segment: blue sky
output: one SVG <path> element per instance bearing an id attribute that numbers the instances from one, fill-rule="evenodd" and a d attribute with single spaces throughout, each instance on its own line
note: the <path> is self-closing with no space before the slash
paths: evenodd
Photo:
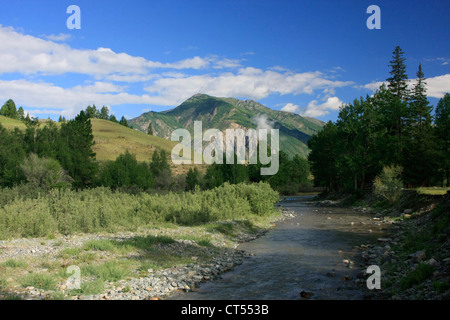
<path id="1" fill-rule="evenodd" d="M 293 112 L 327 121 L 336 119 L 340 105 L 373 92 L 389 75 L 389 61 L 397 44 L 405 53 L 408 77 L 413 80 L 420 62 L 428 81 L 428 93 L 431 104 L 435 105 L 445 92 L 450 92 L 450 40 L 449 1 L 248 1 L 244 0 L 172 1 L 140 1 L 16 0 L 0 4 L 0 104 L 11 98 L 34 117 L 58 119 L 60 113 L 70 119 L 88 105 L 107 106 L 118 117 L 133 118 L 149 110 L 158 111 L 170 109 L 196 93 L 255 100 L 273 109 Z M 381 8 L 381 29 L 369 30 L 365 22 L 370 16 L 365 10 L 373 4 Z M 81 8 L 81 29 L 68 30 L 66 22 L 70 15 L 66 11 L 71 4 Z"/>

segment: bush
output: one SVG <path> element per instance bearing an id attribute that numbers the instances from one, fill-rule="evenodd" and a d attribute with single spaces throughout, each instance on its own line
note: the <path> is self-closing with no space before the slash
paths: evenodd
<path id="1" fill-rule="evenodd" d="M 385 198 L 393 204 L 400 198 L 402 192 L 403 184 L 400 176 L 402 172 L 402 168 L 398 166 L 388 166 L 383 168 L 383 171 L 375 178 L 374 185 L 374 192 L 379 195 Z"/>
<path id="2" fill-rule="evenodd" d="M 72 178 L 67 175 L 57 160 L 44 158 L 40 158 L 35 154 L 32 153 L 26 158 L 21 166 L 20 166 L 26 178 L 27 182 L 31 184 L 32 186 L 46 190 L 54 188 L 66 188 L 71 186 Z"/>
<path id="3" fill-rule="evenodd" d="M 263 182 L 256 184 L 245 184 L 231 185 L 227 183 L 214 189 L 202 191 L 198 189 L 193 192 L 158 194 L 141 193 L 136 195 L 118 192 L 102 187 L 80 191 L 68 190 L 53 190 L 34 199 L 24 199 L 16 198 L 10 201 L 0 209 L 0 238 L 23 237 L 43 237 L 57 233 L 66 235 L 78 232 L 87 233 L 107 231 L 113 232 L 120 229 L 135 230 L 139 227 L 151 224 L 169 222 L 187 225 L 192 225 L 210 222 L 245 218 L 252 215 L 263 215 L 272 213 L 274 209 L 273 205 L 278 199 L 278 193 L 271 189 L 269 184 Z"/>

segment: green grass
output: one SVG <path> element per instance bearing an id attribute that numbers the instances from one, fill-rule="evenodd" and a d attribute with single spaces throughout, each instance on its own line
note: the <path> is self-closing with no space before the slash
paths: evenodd
<path id="1" fill-rule="evenodd" d="M 187 235 L 185 236 L 181 236 L 180 239 L 187 240 L 191 240 L 196 242 L 198 244 L 196 245 L 207 247 L 213 247 L 210 237 L 206 235 L 201 236 L 191 235 Z"/>
<path id="2" fill-rule="evenodd" d="M 131 129 L 110 121 L 99 119 L 91 119 L 92 127 L 95 143 L 93 150 L 96 154 L 96 159 L 100 161 L 110 160 L 114 160 L 127 149 L 131 152 L 135 154 L 138 161 L 143 161 L 150 162 L 153 153 L 156 148 L 164 150 L 169 154 L 171 153 L 172 149 L 177 143 L 172 141 Z"/>
<path id="3" fill-rule="evenodd" d="M 418 227 L 411 228 L 405 232 L 405 237 L 402 246 L 402 251 L 412 253 L 421 250 L 426 250 L 427 255 L 431 256 L 438 252 L 441 245 L 447 240 L 445 234 L 450 231 L 450 220 L 447 214 L 445 213 L 443 204 L 440 204 L 430 213 L 433 221 L 432 226 L 425 228 L 416 228 Z"/>
<path id="4" fill-rule="evenodd" d="M 439 293 L 443 293 L 450 289 L 450 284 L 448 281 L 440 282 L 439 282 L 435 280 L 433 282 L 433 287 L 435 291 Z"/>
<path id="5" fill-rule="evenodd" d="M 60 251 L 58 256 L 64 259 L 68 259 L 74 257 L 79 256 L 82 251 L 80 248 L 67 248 Z"/>
<path id="6" fill-rule="evenodd" d="M 255 226 L 255 224 L 248 220 L 237 220 L 230 222 L 220 222 L 211 224 L 206 227 L 210 232 L 217 232 L 221 233 L 230 238 L 234 238 L 241 233 L 251 233 L 256 234 L 259 228 Z"/>
<path id="7" fill-rule="evenodd" d="M 19 130 L 24 130 L 26 129 L 26 125 L 22 122 L 18 120 L 12 119 L 4 116 L 0 116 L 0 123 L 5 129 L 9 130 L 13 130 L 16 128 L 21 129 Z"/>
<path id="8" fill-rule="evenodd" d="M 146 250 L 151 248 L 157 244 L 170 244 L 176 241 L 170 237 L 166 236 L 153 236 L 149 235 L 147 236 L 139 236 L 124 240 L 119 241 L 117 240 L 109 240 L 105 239 L 99 240 L 91 240 L 87 242 L 83 245 L 83 250 L 109 251 L 119 253 L 125 253 L 133 251 L 136 249 L 141 249 Z"/>
<path id="9" fill-rule="evenodd" d="M 8 301 L 9 300 L 22 300 L 24 299 L 20 296 L 15 294 L 7 293 L 0 293 L 0 297 L 2 297 L 2 300 Z"/>
<path id="10" fill-rule="evenodd" d="M 20 260 L 10 259 L 1 264 L 1 266 L 11 268 L 27 268 L 28 264 L 24 261 Z"/>
<path id="11" fill-rule="evenodd" d="M 30 274 L 26 276 L 21 279 L 21 283 L 22 287 L 32 287 L 40 289 L 48 290 L 52 290 L 56 289 L 56 285 L 57 283 L 54 276 L 47 274 L 41 273 L 37 273 L 39 274 Z"/>
<path id="12" fill-rule="evenodd" d="M 140 264 L 137 270 L 141 272 L 146 272 L 150 269 L 157 270 L 161 268 L 162 267 L 153 261 L 149 260 L 142 260 L 141 259 Z"/>
<path id="13" fill-rule="evenodd" d="M 450 189 L 450 188 L 444 187 L 445 188 L 437 187 L 421 187 L 416 189 L 418 193 L 422 194 L 433 195 L 445 195 Z"/>
<path id="14" fill-rule="evenodd" d="M 83 245 L 83 250 L 88 250 L 107 251 L 112 251 L 117 248 L 116 247 L 113 241 L 109 240 L 90 240 Z"/>
<path id="15" fill-rule="evenodd" d="M 103 279 L 100 278 L 92 281 L 83 281 L 80 286 L 80 289 L 75 289 L 71 290 L 70 294 L 73 295 L 93 295 L 102 293 L 104 290 L 104 285 L 105 283 Z"/>
<path id="16" fill-rule="evenodd" d="M 425 264 L 419 264 L 417 268 L 417 269 L 414 270 L 408 273 L 400 282 L 400 286 L 403 290 L 408 289 L 415 285 L 419 284 L 428 279 L 432 276 L 433 272 L 433 267 L 429 265 Z"/>
<path id="17" fill-rule="evenodd" d="M 157 270 L 178 266 L 188 264 L 193 262 L 190 255 L 189 256 L 183 253 L 179 253 L 169 252 L 158 250 L 150 250 L 140 257 L 138 261 L 139 261 L 141 266 L 138 270 L 142 271 L 146 270 L 150 268 Z"/>
<path id="18" fill-rule="evenodd" d="M 81 270 L 82 275 L 90 276 L 94 276 L 105 281 L 110 281 L 114 282 L 125 278 L 130 275 L 130 264 L 120 261 L 112 260 L 99 265 L 91 265 L 83 266 Z"/>
<path id="19" fill-rule="evenodd" d="M 4 289 L 7 285 L 7 281 L 5 279 L 1 278 L 0 279 L 0 289 Z"/>
<path id="20" fill-rule="evenodd" d="M 56 300 L 58 301 L 65 300 L 65 296 L 64 293 L 60 292 L 53 292 L 48 296 L 47 300 Z"/>

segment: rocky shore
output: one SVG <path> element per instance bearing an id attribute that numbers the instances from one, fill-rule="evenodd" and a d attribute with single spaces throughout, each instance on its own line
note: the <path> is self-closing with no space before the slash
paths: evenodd
<path id="1" fill-rule="evenodd" d="M 0 281 L 3 281 L 3 288 L 0 282 L 0 299 L 27 299 L 32 300 L 55 299 L 84 300 L 153 300 L 164 299 L 176 292 L 184 292 L 194 290 L 203 282 L 212 280 L 242 263 L 247 254 L 238 248 L 239 243 L 254 240 L 269 231 L 275 224 L 271 224 L 266 228 L 237 228 L 238 232 L 231 237 L 219 233 L 207 234 L 212 239 L 210 244 L 204 246 L 197 240 L 182 239 L 187 235 L 204 236 L 206 231 L 185 227 L 158 229 L 143 232 L 127 232 L 111 235 L 90 235 L 67 236 L 54 239 L 19 239 L 4 241 L 0 241 L 0 266 L 5 266 L 10 261 L 28 261 L 28 265 L 33 264 L 33 270 L 22 271 L 6 278 L 0 274 Z M 69 281 L 58 281 L 55 287 L 50 289 L 37 286 L 20 286 L 17 278 L 31 274 L 48 273 L 52 265 L 64 263 L 61 257 L 65 251 L 81 248 L 90 241 L 108 240 L 117 241 L 124 241 L 145 235 L 172 237 L 176 241 L 156 245 L 158 251 L 168 257 L 177 256 L 191 263 L 181 263 L 165 268 L 141 270 L 123 279 L 116 281 L 104 281 L 102 292 L 94 294 L 86 294 L 71 289 Z M 106 251 L 95 251 L 95 258 L 100 262 L 107 261 L 132 259 L 131 255 L 127 257 Z M 283 208 L 278 208 L 281 213 L 279 220 L 289 219 L 292 215 Z M 96 278 L 82 275 L 81 282 L 93 282 Z M 225 222 L 231 224 L 236 222 Z"/>
<path id="2" fill-rule="evenodd" d="M 377 243 L 362 244 L 357 248 L 360 253 L 348 262 L 360 260 L 358 276 L 352 281 L 364 291 L 366 299 L 391 300 L 450 300 L 450 196 L 448 192 L 446 196 L 425 196 L 410 192 L 405 194 L 398 205 L 385 208 L 378 208 L 373 205 L 377 202 L 373 198 L 363 199 L 364 205 L 352 206 L 347 206 L 348 208 L 373 215 L 373 224 L 384 225 L 385 235 L 377 239 Z M 366 281 L 369 276 L 366 272 L 367 268 L 372 265 L 379 266 L 381 273 L 381 290 L 368 290 Z M 313 206 L 324 207 L 342 207 L 345 200 L 334 195 L 329 199 L 324 199 L 315 202 Z"/>
<path id="3" fill-rule="evenodd" d="M 423 202 L 418 201 L 415 208 L 401 207 L 391 208 L 382 210 L 364 207 L 358 207 L 359 210 L 369 211 L 374 214 L 374 218 L 383 223 L 391 224 L 384 238 L 379 238 L 377 244 L 361 244 L 360 249 L 360 257 L 364 260 L 363 268 L 356 282 L 361 286 L 366 287 L 365 279 L 368 275 L 364 272 L 369 265 L 379 265 L 381 272 L 381 290 L 374 290 L 368 291 L 368 298 L 373 299 L 406 300 L 450 300 L 450 228 L 449 218 L 450 208 L 449 195 L 442 197 L 434 197 L 434 201 L 429 201 L 430 197 Z"/>

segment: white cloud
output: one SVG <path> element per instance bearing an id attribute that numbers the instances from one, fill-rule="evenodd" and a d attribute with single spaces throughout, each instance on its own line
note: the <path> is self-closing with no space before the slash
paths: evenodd
<path id="1" fill-rule="evenodd" d="M 353 83 L 348 81 L 332 81 L 327 79 L 319 72 L 312 72 L 292 74 L 260 69 L 249 67 L 239 69 L 237 73 L 226 72 L 218 75 L 212 75 L 208 74 L 200 75 L 188 76 L 181 78 L 160 78 L 155 80 L 153 84 L 145 88 L 146 91 L 174 101 L 182 101 L 199 92 L 215 96 L 226 97 L 244 97 L 257 100 L 264 98 L 272 94 L 278 94 L 282 95 L 289 94 L 311 94 L 317 90 L 323 90 L 328 91 L 334 88 L 347 86 Z"/>
<path id="2" fill-rule="evenodd" d="M 106 105 L 111 106 L 125 104 L 169 105 L 171 105 L 168 101 L 159 97 L 152 97 L 148 95 L 135 95 L 120 91 L 120 88 L 112 84 L 98 82 L 93 85 L 83 86 L 78 86 L 71 88 L 63 88 L 50 83 L 36 83 L 21 79 L 9 81 L 0 80 L 0 101 L 5 101 L 10 98 L 13 98 L 17 105 L 26 106 L 30 108 L 62 109 L 61 114 L 68 117 L 73 117 L 88 105 L 94 104 L 98 106 Z"/>
<path id="3" fill-rule="evenodd" d="M 157 78 L 161 77 L 160 76 L 159 74 L 144 74 L 146 75 L 134 74 L 129 75 L 123 74 L 112 74 L 114 75 L 109 75 L 105 77 L 106 80 L 120 82 L 134 83 L 139 82 L 144 82 Z"/>
<path id="4" fill-rule="evenodd" d="M 307 107 L 301 107 L 292 103 L 287 104 L 280 110 L 286 112 L 297 113 L 303 116 L 312 117 L 319 117 L 324 115 L 329 114 L 329 111 L 335 111 L 339 110 L 343 103 L 338 97 L 328 97 L 325 102 L 321 103 L 317 100 L 313 100 L 309 103 Z"/>
<path id="5" fill-rule="evenodd" d="M 0 26 L 0 74 L 18 72 L 24 74 L 33 74 L 38 73 L 56 75 L 71 72 L 99 76 L 113 76 L 122 77 L 121 81 L 125 81 L 127 77 L 134 76 L 149 77 L 149 69 L 163 68 L 172 69 L 200 69 L 210 67 L 211 62 L 218 66 L 226 67 L 232 64 L 236 65 L 236 61 L 227 59 L 217 59 L 195 57 L 169 63 L 151 61 L 141 57 L 134 56 L 124 53 L 117 53 L 109 48 L 99 48 L 95 50 L 88 49 L 82 50 L 72 48 L 68 45 L 54 42 L 68 39 L 68 35 L 62 34 L 45 36 L 48 40 L 20 33 L 9 27 Z"/>
<path id="6" fill-rule="evenodd" d="M 321 93 L 330 99 L 336 88 L 352 85 L 352 81 L 334 81 L 321 72 L 313 72 L 295 73 L 285 68 L 276 66 L 267 70 L 242 65 L 243 59 L 230 59 L 213 55 L 202 57 L 197 56 L 173 62 L 160 62 L 124 53 L 116 53 L 111 48 L 83 49 L 74 49 L 67 44 L 54 42 L 68 40 L 68 35 L 46 35 L 45 39 L 23 34 L 13 28 L 0 26 L 0 74 L 11 73 L 29 76 L 24 79 L 8 80 L 0 80 L 0 100 L 14 99 L 18 105 L 25 106 L 30 109 L 64 109 L 62 115 L 73 116 L 89 104 L 104 105 L 139 104 L 165 106 L 175 106 L 196 93 L 203 93 L 223 97 L 238 97 L 258 100 L 273 95 L 291 95 Z M 67 88 L 60 84 L 47 82 L 45 76 L 66 74 L 73 73 L 88 75 L 88 80 L 82 84 Z M 140 82 L 148 94 L 130 94 L 128 86 L 118 85 L 124 83 L 132 84 L 135 90 Z M 203 74 L 187 74 L 187 70 L 202 70 Z M 311 113 L 321 105 L 317 104 L 306 110 Z"/>
<path id="7" fill-rule="evenodd" d="M 427 85 L 427 95 L 431 97 L 438 98 L 442 98 L 446 93 L 450 93 L 450 74 L 446 74 L 446 75 L 439 76 L 431 78 L 426 79 Z"/>
<path id="8" fill-rule="evenodd" d="M 275 66 L 268 68 L 271 70 L 285 72 L 289 72 L 291 71 L 287 68 L 280 66 Z"/>
<path id="9" fill-rule="evenodd" d="M 235 68 L 243 66 L 241 65 L 241 61 L 243 60 L 235 59 L 231 59 L 223 58 L 216 61 L 215 62 L 213 67 L 217 69 L 228 68 Z"/>
<path id="10" fill-rule="evenodd" d="M 57 35 L 52 34 L 50 35 L 42 35 L 41 37 L 45 38 L 52 41 L 59 41 L 63 42 L 68 40 L 72 38 L 72 36 L 71 34 L 67 34 L 61 33 Z"/>
<path id="11" fill-rule="evenodd" d="M 311 101 L 306 108 L 299 113 L 303 116 L 313 117 L 317 117 L 322 116 L 328 114 L 330 110 L 335 111 L 339 110 L 343 103 L 338 97 L 329 97 L 324 103 L 320 104 L 319 105 L 317 100 L 315 100 Z"/>
<path id="12" fill-rule="evenodd" d="M 291 104 L 293 103 L 290 103 L 286 104 L 283 108 L 282 106 L 281 111 L 289 112 L 294 113 L 298 112 L 300 107 L 297 105 Z"/>

